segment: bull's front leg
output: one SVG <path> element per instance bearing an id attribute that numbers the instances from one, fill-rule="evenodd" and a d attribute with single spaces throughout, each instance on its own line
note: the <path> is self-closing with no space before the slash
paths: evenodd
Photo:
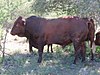
<path id="1" fill-rule="evenodd" d="M 38 63 L 41 63 L 42 59 L 43 50 L 44 46 L 43 40 L 40 39 L 38 42 L 38 52 L 39 58 L 38 59 Z"/>
<path id="2" fill-rule="evenodd" d="M 32 53 L 33 53 L 32 46 L 32 41 L 33 40 L 29 39 L 29 52 Z"/>
<path id="3" fill-rule="evenodd" d="M 42 60 L 43 48 L 44 47 L 40 47 L 38 50 L 39 58 L 38 59 L 38 63 L 41 63 Z"/>

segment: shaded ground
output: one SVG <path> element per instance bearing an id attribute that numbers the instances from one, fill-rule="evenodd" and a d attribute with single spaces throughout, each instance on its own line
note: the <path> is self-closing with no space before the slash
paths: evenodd
<path id="1" fill-rule="evenodd" d="M 82 63 L 80 62 L 82 61 L 78 60 L 76 65 L 71 64 L 73 63 L 74 56 L 72 55 L 74 54 L 68 54 L 68 52 L 64 52 L 60 47 L 60 51 L 57 47 L 53 46 L 55 47 L 53 49 L 55 50 L 54 53 L 47 53 L 46 51 L 46 47 L 43 55 L 43 60 L 41 64 L 38 64 L 37 62 L 38 56 L 37 51 L 35 48 L 34 53 L 33 55 L 29 54 L 28 48 L 28 44 L 24 41 L 26 41 L 25 38 L 13 37 L 12 37 L 9 33 L 7 37 L 6 49 L 6 53 L 10 54 L 12 56 L 7 56 L 6 54 L 3 64 L 0 64 L 0 75 L 100 75 L 100 60 L 99 58 L 95 58 L 95 61 L 90 61 L 89 57 L 86 57 L 86 62 Z"/>
<path id="2" fill-rule="evenodd" d="M 34 53 L 34 55 L 26 54 L 24 54 L 16 53 L 9 57 L 9 56 L 6 57 L 4 62 L 1 66 L 0 64 L 0 74 L 3 75 L 100 75 L 100 60 L 94 61 L 92 62 L 87 59 L 85 63 L 82 63 L 79 61 L 78 60 L 76 65 L 74 65 L 72 64 L 74 57 L 69 55 L 67 55 L 67 56 L 62 53 L 59 54 L 58 52 L 56 53 L 51 54 L 53 53 L 51 53 L 47 54 L 49 53 L 44 53 L 43 58 L 43 60 L 41 64 L 38 64 L 37 61 L 38 57 L 37 53 Z"/>

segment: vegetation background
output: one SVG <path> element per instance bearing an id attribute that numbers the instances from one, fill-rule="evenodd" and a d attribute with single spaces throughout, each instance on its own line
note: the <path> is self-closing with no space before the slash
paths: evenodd
<path id="1" fill-rule="evenodd" d="M 2 49 L 3 45 L 1 44 L 3 39 L 4 42 L 5 32 L 7 28 L 8 31 L 12 27 L 15 20 L 20 16 L 26 18 L 32 15 L 48 18 L 54 18 L 66 16 L 76 16 L 85 17 L 89 17 L 94 19 L 95 23 L 96 32 L 99 31 L 100 31 L 100 0 L 0 0 L 0 51 L 2 51 Z M 92 63 L 91 64 L 88 60 L 88 58 L 90 51 L 87 44 L 87 63 L 84 64 L 80 63 L 77 65 L 73 67 L 74 66 L 71 66 L 73 59 L 74 55 L 73 54 L 73 47 L 72 45 L 68 45 L 63 51 L 61 47 L 55 47 L 53 48 L 55 52 L 53 54 L 51 53 L 44 53 L 44 58 L 43 63 L 39 65 L 39 64 L 36 63 L 37 59 L 37 51 L 36 51 L 34 56 L 30 56 L 27 54 L 20 54 L 20 52 L 15 53 L 11 55 L 7 54 L 6 54 L 4 62 L 1 64 L 0 65 L 0 75 L 100 75 L 100 56 L 97 55 L 100 55 L 100 48 L 98 45 L 96 48 L 96 55 L 97 53 L 96 61 Z M 2 54 L 0 59 L 1 60 L 2 58 Z M 9 49 L 5 49 L 5 51 L 7 50 Z M 68 52 L 69 54 L 68 56 L 67 54 Z M 9 44 L 8 42 L 7 45 Z M 66 52 L 67 50 L 67 53 Z"/>

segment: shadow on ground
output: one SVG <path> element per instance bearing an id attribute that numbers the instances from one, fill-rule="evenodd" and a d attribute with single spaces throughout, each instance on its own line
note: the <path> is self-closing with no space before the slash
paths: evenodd
<path id="1" fill-rule="evenodd" d="M 4 61 L 3 64 L 0 65 L 0 75 L 100 75 L 100 59 L 95 58 L 97 59 L 94 61 L 89 61 L 88 57 L 87 56 L 86 62 L 83 63 L 79 60 L 78 60 L 76 65 L 71 64 L 73 63 L 74 56 L 70 54 L 69 56 L 69 54 L 56 52 L 52 53 L 44 53 L 43 56 L 43 60 L 41 64 L 38 64 L 37 62 L 38 56 L 37 52 L 33 52 L 35 53 L 33 55 L 29 54 L 24 54 L 16 53 L 10 56 L 6 56 Z"/>

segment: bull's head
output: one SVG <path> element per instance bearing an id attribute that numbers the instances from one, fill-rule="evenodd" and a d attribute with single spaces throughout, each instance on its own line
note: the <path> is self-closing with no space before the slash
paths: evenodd
<path id="1" fill-rule="evenodd" d="M 97 34 L 96 32 L 96 37 L 95 44 L 100 46 L 100 32 L 98 32 Z"/>
<path id="2" fill-rule="evenodd" d="M 21 16 L 19 17 L 18 18 L 14 23 L 14 26 L 12 27 L 11 34 L 13 35 L 17 35 L 21 37 L 24 37 L 25 35 L 24 36 L 25 32 L 25 22 L 22 18 Z"/>

